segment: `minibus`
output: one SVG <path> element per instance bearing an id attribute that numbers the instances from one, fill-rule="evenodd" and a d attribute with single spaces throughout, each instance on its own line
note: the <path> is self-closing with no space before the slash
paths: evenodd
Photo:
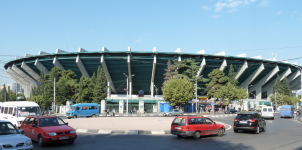
<path id="1" fill-rule="evenodd" d="M 17 127 L 20 127 L 21 124 L 26 117 L 30 115 L 41 115 L 41 110 L 38 104 L 34 102 L 30 101 L 12 101 L 8 102 L 0 103 L 0 108 L 1 106 L 0 113 L 0 120 L 3 120 L 11 122 L 11 123 Z"/>
<path id="2" fill-rule="evenodd" d="M 71 111 L 66 112 L 66 115 L 68 119 L 72 118 L 83 117 L 90 117 L 90 116 L 92 117 L 99 116 L 100 109 L 98 104 L 96 103 L 81 103 L 77 104 L 71 105 Z"/>
<path id="3" fill-rule="evenodd" d="M 281 105 L 280 112 L 280 116 L 281 118 L 286 117 L 291 117 L 292 118 L 294 114 L 294 110 L 295 110 L 294 106 L 290 105 L 283 105 L 282 107 Z"/>

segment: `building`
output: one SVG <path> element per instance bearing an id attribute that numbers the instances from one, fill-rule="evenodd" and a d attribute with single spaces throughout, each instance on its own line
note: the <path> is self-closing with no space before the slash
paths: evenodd
<path id="1" fill-rule="evenodd" d="M 153 110 L 154 105 L 159 101 L 163 100 L 162 95 L 161 87 L 164 80 L 164 71 L 167 67 L 167 60 L 173 60 L 180 61 L 186 59 L 191 58 L 200 63 L 200 68 L 196 76 L 208 77 L 208 75 L 213 69 L 218 68 L 227 74 L 230 66 L 232 64 L 236 73 L 236 78 L 239 82 L 239 87 L 245 88 L 252 98 L 259 100 L 264 100 L 269 99 L 269 95 L 273 94 L 273 87 L 278 73 L 281 79 L 288 78 L 291 90 L 297 90 L 301 88 L 301 78 L 300 66 L 295 63 L 290 63 L 286 61 L 278 61 L 274 58 L 264 59 L 260 56 L 248 57 L 244 54 L 233 56 L 227 56 L 224 51 L 213 55 L 205 54 L 204 49 L 194 54 L 188 53 L 182 53 L 179 48 L 174 52 L 157 52 L 155 47 L 151 52 L 142 52 L 132 51 L 129 46 L 127 51 L 110 51 L 103 46 L 102 51 L 91 52 L 79 47 L 78 52 L 68 52 L 58 49 L 53 53 L 48 53 L 41 51 L 36 55 L 25 54 L 23 58 L 17 58 L 6 63 L 4 67 L 8 76 L 24 87 L 26 97 L 30 97 L 30 88 L 32 83 L 38 81 L 41 69 L 47 74 L 55 65 L 63 70 L 72 69 L 76 74 L 78 79 L 83 75 L 90 78 L 100 65 L 105 71 L 109 86 L 108 90 L 107 104 L 112 106 L 118 108 L 121 100 L 125 102 L 127 98 L 125 90 L 126 88 L 126 74 L 129 78 L 129 108 L 139 107 L 139 101 L 144 101 L 144 109 Z M 157 95 L 155 93 L 155 86 L 158 88 Z M 143 97 L 139 97 L 139 92 L 143 93 Z M 204 91 L 198 91 L 199 94 Z"/>

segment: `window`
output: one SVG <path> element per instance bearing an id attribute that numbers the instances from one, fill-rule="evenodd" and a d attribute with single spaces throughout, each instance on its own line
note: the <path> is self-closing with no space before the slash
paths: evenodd
<path id="1" fill-rule="evenodd" d="M 272 108 L 268 108 L 268 112 L 272 112 Z"/>
<path id="2" fill-rule="evenodd" d="M 3 115 L 4 111 L 4 107 L 1 108 L 1 112 Z"/>
<path id="3" fill-rule="evenodd" d="M 8 110 L 8 107 L 5 107 L 4 112 L 4 114 L 7 114 Z"/>
<path id="4" fill-rule="evenodd" d="M 175 118 L 172 124 L 173 125 L 187 126 L 186 125 L 186 119 L 184 118 Z"/>
<path id="5" fill-rule="evenodd" d="M 15 117 L 16 113 L 16 108 L 13 108 L 13 114 Z"/>
<path id="6" fill-rule="evenodd" d="M 58 118 L 40 118 L 39 121 L 39 127 L 50 126 L 66 125 L 65 124 L 65 123 L 62 119 Z"/>
<path id="7" fill-rule="evenodd" d="M 285 108 L 282 108 L 281 111 L 285 111 Z"/>
<path id="8" fill-rule="evenodd" d="M 24 125 L 29 119 L 30 118 L 26 118 L 23 122 Z"/>
<path id="9" fill-rule="evenodd" d="M 0 125 L 0 135 L 15 134 L 19 134 L 18 130 L 10 123 L 8 122 L 1 122 Z"/>
<path id="10" fill-rule="evenodd" d="M 13 108 L 11 107 L 9 107 L 9 110 L 10 111 L 7 113 L 12 115 Z"/>
<path id="11" fill-rule="evenodd" d="M 33 123 L 32 126 L 34 123 L 37 127 L 38 123 L 38 119 L 36 118 Z"/>
<path id="12" fill-rule="evenodd" d="M 80 110 L 80 107 L 76 107 L 76 110 Z"/>
<path id="13" fill-rule="evenodd" d="M 26 125 L 30 126 L 34 119 L 35 118 L 30 118 L 28 122 L 27 121 Z"/>
<path id="14" fill-rule="evenodd" d="M 89 108 L 87 106 L 83 106 L 82 105 L 81 110 L 87 110 Z"/>
<path id="15" fill-rule="evenodd" d="M 206 124 L 212 124 L 213 122 L 213 121 L 207 118 L 205 118 Z"/>
<path id="16" fill-rule="evenodd" d="M 263 108 L 263 111 L 266 112 L 267 112 L 267 108 Z"/>
<path id="17" fill-rule="evenodd" d="M 287 111 L 288 111 L 292 110 L 289 108 L 284 109 Z"/>
<path id="18" fill-rule="evenodd" d="M 236 119 L 242 119 L 246 120 L 254 118 L 254 115 L 250 114 L 238 114 L 236 117 Z"/>
<path id="19" fill-rule="evenodd" d="M 97 109 L 97 106 L 89 106 L 89 110 Z"/>
<path id="20" fill-rule="evenodd" d="M 205 118 L 192 118 L 188 119 L 188 124 L 206 124 L 206 122 Z"/>

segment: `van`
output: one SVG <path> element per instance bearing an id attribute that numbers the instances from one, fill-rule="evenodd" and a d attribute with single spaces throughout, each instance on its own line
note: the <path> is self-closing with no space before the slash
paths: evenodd
<path id="1" fill-rule="evenodd" d="M 261 112 L 261 116 L 264 118 L 272 118 L 274 121 L 274 111 L 272 106 L 264 106 L 263 108 L 262 106 Z"/>
<path id="2" fill-rule="evenodd" d="M 286 117 L 291 117 L 292 119 L 294 112 L 295 109 L 294 106 L 290 105 L 283 105 L 282 107 L 281 105 L 280 112 L 280 116 L 281 118 Z"/>
<path id="3" fill-rule="evenodd" d="M 0 104 L 1 109 L 0 112 L 0 120 L 3 120 L 11 122 L 11 123 L 17 127 L 20 127 L 21 124 L 26 117 L 30 115 L 37 115 L 37 116 L 41 115 L 41 110 L 38 104 L 34 102 L 30 101 L 12 101 L 10 102 L 5 102 Z"/>
<path id="4" fill-rule="evenodd" d="M 78 103 L 80 104 L 71 105 L 71 111 L 67 111 L 66 114 L 66 115 L 68 119 L 72 118 L 83 117 L 92 117 L 99 116 L 100 110 L 99 105 L 96 103 Z"/>
<path id="5" fill-rule="evenodd" d="M 266 105 L 259 105 L 256 109 L 256 111 L 261 112 L 262 108 L 262 107 L 266 107 Z"/>

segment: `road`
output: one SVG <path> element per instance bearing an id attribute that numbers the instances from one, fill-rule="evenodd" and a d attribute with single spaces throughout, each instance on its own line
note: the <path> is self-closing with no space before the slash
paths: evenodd
<path id="1" fill-rule="evenodd" d="M 160 149 L 207 149 L 216 150 L 226 149 L 247 150 L 251 149 L 264 150 L 272 149 L 274 150 L 278 149 L 282 150 L 295 149 L 302 149 L 302 132 L 301 128 L 302 122 L 295 121 L 291 119 L 281 118 L 276 116 L 274 120 L 266 120 L 267 124 L 267 131 L 257 135 L 249 132 L 234 133 L 232 129 L 226 131 L 223 137 L 211 136 L 203 137 L 198 140 L 191 138 L 178 138 L 172 135 L 132 135 L 108 134 L 78 133 L 78 138 L 75 143 L 70 145 L 66 143 L 52 144 L 48 145 L 45 147 L 38 147 L 37 142 L 33 142 L 35 150 L 54 149 L 66 150 L 73 149 L 80 150 L 93 149 L 143 149 L 147 150 Z M 213 120 L 223 122 L 232 125 L 234 116 L 228 116 L 230 117 L 213 118 Z M 122 122 L 120 126 L 123 126 Z"/>

